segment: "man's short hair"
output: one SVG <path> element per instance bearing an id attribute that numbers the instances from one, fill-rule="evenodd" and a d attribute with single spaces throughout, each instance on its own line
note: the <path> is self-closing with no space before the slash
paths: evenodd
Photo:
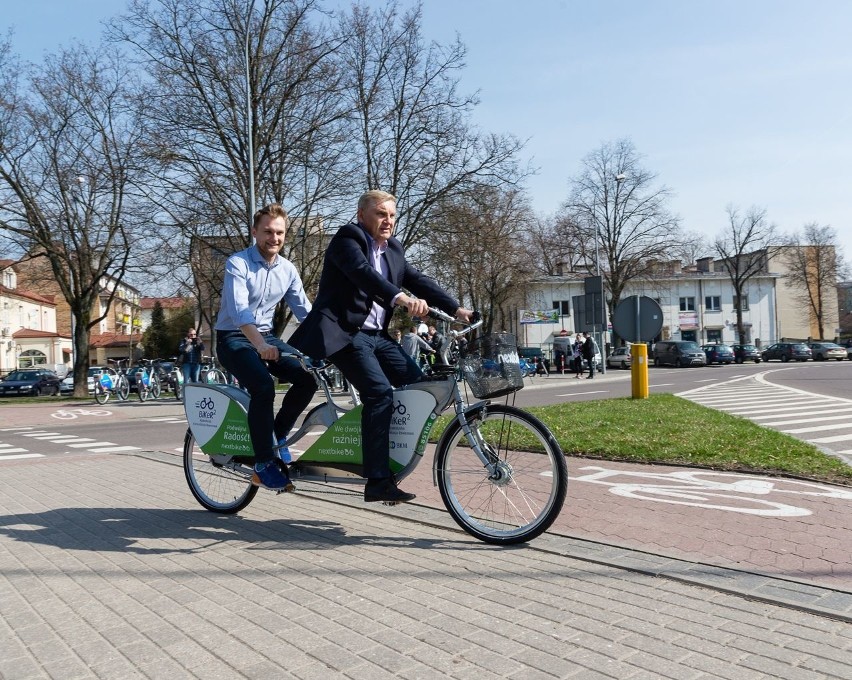
<path id="1" fill-rule="evenodd" d="M 371 203 L 379 204 L 389 200 L 395 203 L 397 199 L 394 195 L 384 191 L 378 190 L 370 190 L 361 195 L 359 199 L 357 209 L 359 212 L 363 210 Z"/>
<path id="2" fill-rule="evenodd" d="M 288 215 L 285 209 L 279 204 L 275 203 L 271 203 L 256 211 L 253 218 L 252 228 L 256 229 L 261 218 L 266 215 L 270 215 L 274 219 L 280 217 L 286 221 L 288 219 Z"/>

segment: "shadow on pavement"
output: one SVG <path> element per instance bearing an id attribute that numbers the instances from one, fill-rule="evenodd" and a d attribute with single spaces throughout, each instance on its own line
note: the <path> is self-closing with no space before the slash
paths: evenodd
<path id="1" fill-rule="evenodd" d="M 362 544 L 398 546 L 427 549 L 437 547 L 466 549 L 489 549 L 475 541 L 430 539 L 347 534 L 341 525 L 330 521 L 297 519 L 254 520 L 234 515 L 217 515 L 204 510 L 117 508 L 82 508 L 73 507 L 49 510 L 41 513 L 29 513 L 0 516 L 0 534 L 22 542 L 47 545 L 62 549 L 147 554 L 189 554 L 204 551 L 226 542 L 240 543 L 245 549 L 261 548 L 268 549 L 276 545 L 289 549 L 332 549 L 340 546 Z"/>

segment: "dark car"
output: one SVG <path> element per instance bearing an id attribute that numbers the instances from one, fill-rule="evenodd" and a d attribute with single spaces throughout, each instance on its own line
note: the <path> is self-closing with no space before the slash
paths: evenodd
<path id="1" fill-rule="evenodd" d="M 42 395 L 59 395 L 61 381 L 57 373 L 44 369 L 21 369 L 12 372 L 0 382 L 0 396 L 25 395 L 35 396 Z"/>
<path id="2" fill-rule="evenodd" d="M 539 361 L 543 362 L 548 372 L 550 368 L 550 362 L 544 355 L 543 349 L 536 347 L 518 347 L 518 354 L 520 359 L 527 359 L 532 366 L 535 366 Z"/>
<path id="3" fill-rule="evenodd" d="M 764 361 L 776 359 L 786 363 L 791 360 L 802 361 L 806 361 L 812 358 L 812 352 L 806 343 L 779 342 L 772 345 L 762 351 L 761 356 Z"/>
<path id="4" fill-rule="evenodd" d="M 697 366 L 704 366 L 708 363 L 706 355 L 699 345 L 693 341 L 661 341 L 654 344 L 653 355 L 654 366 L 658 366 L 670 364 L 676 367 Z"/>
<path id="5" fill-rule="evenodd" d="M 161 386 L 164 389 L 173 389 L 172 382 L 170 377 L 174 366 L 174 362 L 166 361 L 158 362 L 157 368 Z M 150 368 L 142 364 L 138 364 L 129 368 L 126 375 L 131 393 L 136 391 L 137 374 Z"/>
<path id="6" fill-rule="evenodd" d="M 753 361 L 756 363 L 760 363 L 762 359 L 759 351 L 754 344 L 733 344 L 732 348 L 735 358 L 735 362 L 741 364 L 747 361 Z"/>
<path id="7" fill-rule="evenodd" d="M 732 348 L 727 345 L 721 344 L 708 344 L 701 347 L 705 353 L 708 366 L 714 363 L 725 364 L 732 364 L 735 360 L 735 356 Z"/>

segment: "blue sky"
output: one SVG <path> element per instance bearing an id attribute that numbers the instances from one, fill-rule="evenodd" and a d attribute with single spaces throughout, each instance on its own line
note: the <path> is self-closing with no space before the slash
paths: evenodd
<path id="1" fill-rule="evenodd" d="M 527 141 L 526 156 L 540 172 L 527 183 L 537 213 L 554 213 L 567 195 L 568 179 L 579 171 L 581 158 L 604 142 L 630 137 L 648 167 L 676 194 L 670 207 L 683 218 L 684 229 L 713 236 L 725 227 L 727 204 L 762 207 L 782 231 L 793 231 L 812 221 L 833 226 L 848 258 L 852 260 L 852 162 L 852 40 L 852 3 L 845 0 L 582 0 L 424 0 L 424 35 L 445 44 L 458 33 L 469 49 L 462 89 L 481 92 L 473 120 L 485 130 L 511 133 Z M 15 27 L 13 43 L 18 54 L 32 61 L 72 38 L 96 42 L 102 21 L 122 11 L 123 0 L 31 0 L 4 8 L 0 28 Z"/>

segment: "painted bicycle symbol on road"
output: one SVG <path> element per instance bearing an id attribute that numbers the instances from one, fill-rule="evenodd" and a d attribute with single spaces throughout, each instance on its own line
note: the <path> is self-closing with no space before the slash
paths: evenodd
<path id="1" fill-rule="evenodd" d="M 87 409 L 60 409 L 51 414 L 52 417 L 59 419 L 75 419 L 79 417 L 91 416 L 96 417 L 111 416 L 112 412 L 107 410 Z"/>
<path id="2" fill-rule="evenodd" d="M 573 478 L 577 481 L 608 485 L 610 493 L 624 497 L 770 517 L 793 517 L 810 515 L 813 511 L 766 498 L 771 494 L 817 498 L 834 498 L 852 501 L 852 491 L 819 483 L 777 478 L 750 476 L 739 474 L 688 470 L 666 473 L 638 472 L 610 469 L 594 466 L 580 468 L 594 472 Z"/>

